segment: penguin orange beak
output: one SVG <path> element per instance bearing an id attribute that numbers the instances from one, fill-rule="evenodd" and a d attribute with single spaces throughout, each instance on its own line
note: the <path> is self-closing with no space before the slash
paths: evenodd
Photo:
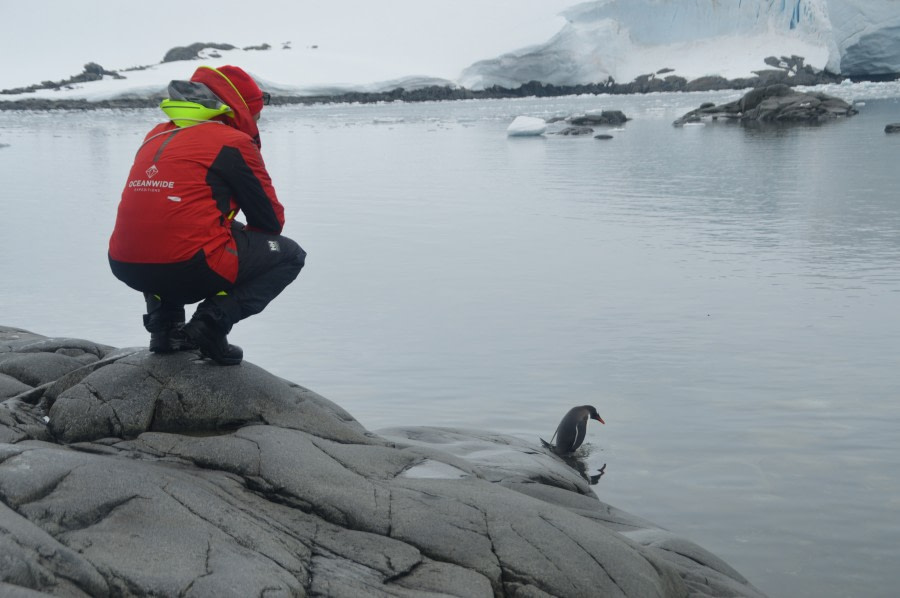
<path id="1" fill-rule="evenodd" d="M 600 423 L 605 425 L 605 423 L 603 419 L 598 415 L 597 417 L 591 419 L 595 419 L 600 422 Z"/>

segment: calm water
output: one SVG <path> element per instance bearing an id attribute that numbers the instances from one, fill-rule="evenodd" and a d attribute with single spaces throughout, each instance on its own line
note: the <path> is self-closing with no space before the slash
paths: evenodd
<path id="1" fill-rule="evenodd" d="M 263 314 L 238 325 L 231 337 L 253 362 L 339 402 L 369 428 L 419 424 L 490 429 L 534 439 L 551 435 L 561 415 L 572 405 L 594 403 L 608 424 L 589 428 L 589 465 L 608 467 L 595 491 L 606 501 L 684 535 L 720 555 L 760 588 L 773 596 L 896 596 L 900 582 L 900 402 L 900 202 L 897 197 L 900 136 L 883 134 L 884 124 L 900 121 L 900 88 L 832 88 L 834 95 L 865 102 L 858 117 L 817 128 L 749 130 L 723 124 L 674 128 L 670 122 L 702 102 L 735 100 L 739 93 L 564 98 L 401 105 L 292 107 L 266 110 L 262 147 L 288 216 L 286 231 L 310 252 L 306 270 Z M 145 345 L 140 298 L 109 275 L 104 254 L 121 186 L 141 137 L 159 115 L 152 111 L 0 114 L 0 206 L 6 219 L 0 268 L 0 322 L 48 335 L 83 337 L 117 346 Z M 599 108 L 623 110 L 632 119 L 608 141 L 580 138 L 507 139 L 505 129 L 516 115 L 552 116 Z"/>

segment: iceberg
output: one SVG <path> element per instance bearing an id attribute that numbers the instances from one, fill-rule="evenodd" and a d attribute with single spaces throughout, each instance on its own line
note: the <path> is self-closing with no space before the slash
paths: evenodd
<path id="1" fill-rule="evenodd" d="M 507 128 L 507 136 L 512 137 L 541 136 L 547 129 L 547 124 L 543 119 L 534 117 L 522 116 L 517 116 Z"/>

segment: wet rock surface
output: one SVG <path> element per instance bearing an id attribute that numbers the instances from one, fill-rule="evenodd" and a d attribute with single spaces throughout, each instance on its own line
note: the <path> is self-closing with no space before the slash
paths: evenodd
<path id="1" fill-rule="evenodd" d="M 439 428 L 406 428 L 369 432 L 334 402 L 245 362 L 237 367 L 220 368 L 190 352 L 161 356 L 139 349 L 118 349 L 84 340 L 49 338 L 14 328 L 0 328 L 0 594 L 80 596 L 548 596 L 762 596 L 739 573 L 701 547 L 599 501 L 588 482 L 551 453 L 520 439 L 487 433 Z"/>

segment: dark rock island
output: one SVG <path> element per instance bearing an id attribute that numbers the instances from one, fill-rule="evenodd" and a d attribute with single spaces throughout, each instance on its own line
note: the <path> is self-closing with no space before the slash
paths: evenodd
<path id="1" fill-rule="evenodd" d="M 0 594 L 14 596 L 350 596 L 751 596 L 763 595 L 726 563 L 693 543 L 599 501 L 588 482 L 556 456 L 536 444 L 501 435 L 439 428 L 397 429 L 371 433 L 335 403 L 246 362 L 236 367 L 219 367 L 191 352 L 162 356 L 137 348 L 119 349 L 80 339 L 49 338 L 14 328 L 0 326 Z"/>
<path id="2" fill-rule="evenodd" d="M 734 121 L 743 124 L 818 124 L 842 117 L 848 117 L 859 113 L 852 105 L 841 99 L 819 92 L 803 92 L 783 84 L 778 84 L 751 90 L 738 100 L 720 105 L 706 103 L 679 118 L 673 124 L 677 126 L 709 120 L 719 120 Z"/>

